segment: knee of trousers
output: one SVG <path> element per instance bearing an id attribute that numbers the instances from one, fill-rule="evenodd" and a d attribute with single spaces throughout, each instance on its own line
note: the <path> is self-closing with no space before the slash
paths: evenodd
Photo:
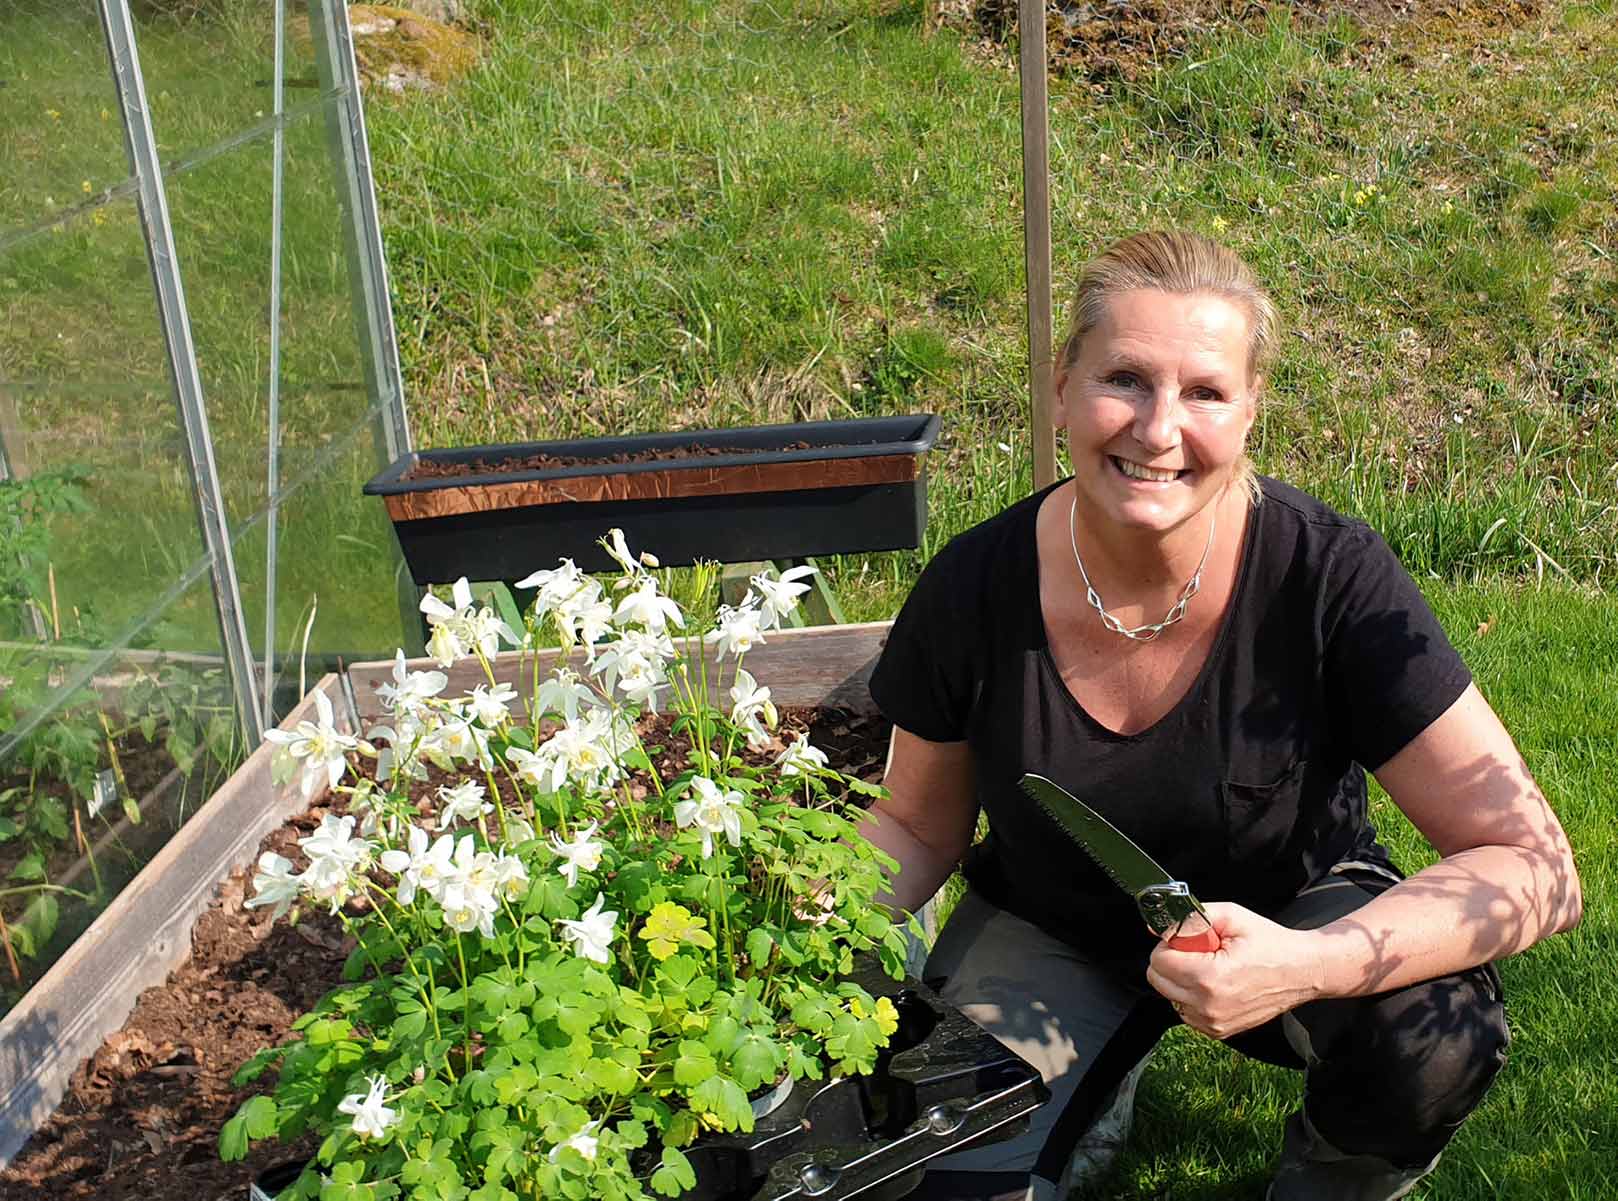
<path id="1" fill-rule="evenodd" d="M 1297 1016 L 1311 1036 L 1312 1052 L 1305 1108 L 1322 1135 L 1342 1152 L 1375 1154 L 1398 1164 L 1425 1163 L 1438 1153 L 1465 1118 L 1478 1106 L 1503 1065 L 1510 1037 L 1497 972 L 1491 964 L 1354 1002 L 1316 1003 L 1342 1007 L 1321 1022 L 1299 1010 Z"/>

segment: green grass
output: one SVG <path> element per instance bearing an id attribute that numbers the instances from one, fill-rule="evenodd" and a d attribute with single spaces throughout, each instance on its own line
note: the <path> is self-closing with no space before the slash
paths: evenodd
<path id="1" fill-rule="evenodd" d="M 922 37 L 917 6 L 822 0 L 788 6 L 691 0 L 647 16 L 604 1 L 486 0 L 475 9 L 490 34 L 483 68 L 448 97 L 372 106 L 371 125 L 415 424 L 423 443 L 448 444 L 931 409 L 944 413 L 947 433 L 933 460 L 930 545 L 994 511 L 1007 476 L 981 479 L 987 448 L 1024 430 L 1019 138 L 1015 76 L 944 35 Z M 1618 379 L 1607 361 L 1618 287 L 1614 264 L 1618 40 L 1607 4 L 1558 7 L 1491 43 L 1420 44 L 1399 62 L 1346 20 L 1220 32 L 1189 56 L 1104 93 L 1063 79 L 1052 82 L 1053 214 L 1059 282 L 1109 238 L 1146 225 L 1183 224 L 1230 239 L 1272 284 L 1292 330 L 1255 441 L 1261 465 L 1378 524 L 1414 569 L 1455 579 L 1552 574 L 1602 581 L 1618 540 L 1612 411 Z M 921 558 L 884 556 L 835 564 L 852 615 L 887 614 Z"/>
<path id="2" fill-rule="evenodd" d="M 1618 793 L 1611 771 L 1612 748 L 1618 744 L 1618 711 L 1608 677 L 1618 657 L 1618 612 L 1607 595 L 1558 588 L 1494 584 L 1476 587 L 1429 583 L 1428 597 L 1567 828 L 1578 857 L 1586 908 L 1582 926 L 1501 964 L 1514 1039 L 1506 1068 L 1484 1103 L 1458 1134 L 1434 1175 L 1412 1195 L 1448 1201 L 1610 1197 L 1618 1183 L 1618 1154 L 1607 1136 L 1616 1098 L 1607 1068 L 1618 1039 L 1618 1016 L 1599 983 L 1618 945 L 1618 910 L 1613 899 L 1618 873 L 1618 842 L 1611 829 Z M 1142 1082 L 1135 1135 L 1111 1177 L 1081 1195 L 1094 1199 L 1149 1196 L 1174 1201 L 1234 1201 L 1260 1195 L 1279 1142 L 1282 1123 L 1301 1098 L 1301 1075 L 1245 1060 L 1214 1042 L 1180 1029 L 1167 1036 Z M 1430 861 L 1433 854 L 1406 820 L 1380 793 L 1373 803 L 1373 818 L 1400 865 L 1410 872 Z"/>

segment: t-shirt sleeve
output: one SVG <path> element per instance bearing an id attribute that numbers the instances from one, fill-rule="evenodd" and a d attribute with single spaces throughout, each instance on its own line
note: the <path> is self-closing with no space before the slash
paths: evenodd
<path id="1" fill-rule="evenodd" d="M 883 715 L 902 729 L 930 742 L 965 741 L 973 688 L 970 598 L 978 593 L 980 584 L 954 543 L 940 551 L 926 566 L 895 620 L 869 684 L 871 696 Z"/>
<path id="2" fill-rule="evenodd" d="M 1416 585 L 1382 536 L 1363 526 L 1343 538 L 1332 560 L 1323 615 L 1326 685 L 1334 722 L 1344 729 L 1353 758 L 1373 771 L 1399 752 L 1449 708 L 1471 682 L 1471 674 Z"/>

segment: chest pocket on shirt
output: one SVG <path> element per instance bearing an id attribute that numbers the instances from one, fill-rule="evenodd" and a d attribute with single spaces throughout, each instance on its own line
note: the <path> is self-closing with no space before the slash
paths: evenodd
<path id="1" fill-rule="evenodd" d="M 1273 780 L 1263 784 L 1226 780 L 1221 787 L 1227 849 L 1230 862 L 1261 868 L 1285 850 L 1299 819 L 1300 796 L 1305 774 L 1306 760 L 1298 756 Z"/>

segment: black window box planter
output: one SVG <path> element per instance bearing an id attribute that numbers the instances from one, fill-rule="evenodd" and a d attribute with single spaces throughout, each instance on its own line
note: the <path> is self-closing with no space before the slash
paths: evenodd
<path id="1" fill-rule="evenodd" d="M 631 548 L 652 550 L 666 566 L 686 565 L 701 559 L 730 563 L 919 547 L 926 520 L 925 455 L 939 435 L 937 415 L 917 415 L 418 451 L 401 458 L 364 485 L 365 494 L 383 496 L 412 576 L 419 585 L 458 579 L 513 580 L 566 556 L 588 571 L 612 571 L 615 565 L 595 543 L 609 527 L 623 528 Z M 410 471 L 421 462 L 457 464 L 519 460 L 536 455 L 587 460 L 567 467 L 406 480 Z M 679 457 L 635 462 L 632 457 L 674 451 Z"/>
<path id="2" fill-rule="evenodd" d="M 918 1185 L 927 1163 L 938 1156 L 1015 1135 L 1049 1095 L 1037 1071 L 918 980 L 897 982 L 872 968 L 852 977 L 875 996 L 890 996 L 899 1012 L 899 1027 L 871 1076 L 797 1082 L 781 1105 L 757 1121 L 751 1134 L 708 1135 L 685 1149 L 698 1181 L 679 1201 L 898 1201 Z M 264 1201 L 295 1181 L 303 1164 L 271 1168 L 253 1185 L 252 1201 Z"/>

